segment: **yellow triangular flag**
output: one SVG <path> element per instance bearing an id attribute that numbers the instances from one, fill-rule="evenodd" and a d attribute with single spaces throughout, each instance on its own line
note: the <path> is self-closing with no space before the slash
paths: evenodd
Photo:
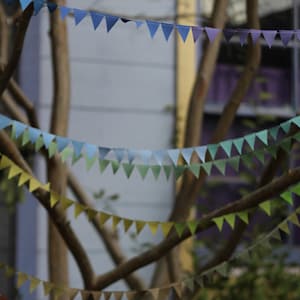
<path id="1" fill-rule="evenodd" d="M 53 208 L 59 201 L 59 196 L 54 193 L 51 192 L 50 195 L 50 207 Z"/>
<path id="2" fill-rule="evenodd" d="M 125 294 L 127 299 L 130 300 L 134 300 L 136 297 L 137 293 L 132 291 L 130 292 L 126 292 Z"/>
<path id="3" fill-rule="evenodd" d="M 91 292 L 83 290 L 80 291 L 80 292 L 82 300 L 89 300 L 92 295 Z"/>
<path id="4" fill-rule="evenodd" d="M 159 222 L 147 222 L 147 223 L 152 234 L 155 235 L 157 232 L 159 224 Z"/>
<path id="5" fill-rule="evenodd" d="M 148 290 L 148 294 L 149 292 L 150 294 L 154 300 L 158 299 L 159 295 L 159 290 L 160 292 L 159 288 L 156 288 Z"/>
<path id="6" fill-rule="evenodd" d="M 298 217 L 296 213 L 294 213 L 288 218 L 290 222 L 291 222 L 295 225 L 299 227 L 300 227 L 300 225 Z"/>
<path id="7" fill-rule="evenodd" d="M 36 290 L 38 286 L 41 282 L 41 280 L 38 280 L 40 279 L 34 277 L 30 277 L 29 279 L 30 285 L 29 289 L 30 293 L 32 293 Z"/>
<path id="8" fill-rule="evenodd" d="M 29 181 L 29 191 L 32 192 L 33 192 L 42 186 L 42 184 L 36 179 L 32 177 L 31 177 Z"/>
<path id="9" fill-rule="evenodd" d="M 79 203 L 75 203 L 74 208 L 74 215 L 76 219 L 77 217 L 87 208 Z"/>
<path id="10" fill-rule="evenodd" d="M 182 287 L 181 283 L 175 283 L 172 287 L 174 291 L 177 296 L 177 297 L 181 299 L 182 295 Z"/>
<path id="11" fill-rule="evenodd" d="M 109 300 L 111 297 L 112 293 L 110 292 L 103 292 L 104 298 L 105 300 Z"/>
<path id="12" fill-rule="evenodd" d="M 22 172 L 20 176 L 18 181 L 18 185 L 19 187 L 24 185 L 31 177 L 30 175 L 24 172 Z"/>
<path id="13" fill-rule="evenodd" d="M 95 209 L 88 208 L 87 211 L 87 213 L 89 221 L 93 220 L 96 216 L 97 215 L 97 211 L 93 210 Z"/>
<path id="14" fill-rule="evenodd" d="M 113 228 L 115 231 L 117 227 L 117 226 L 120 222 L 122 219 L 118 216 L 114 216 L 116 215 L 112 216 Z"/>
<path id="15" fill-rule="evenodd" d="M 127 219 L 123 219 L 124 229 L 125 232 L 127 232 L 133 223 L 133 220 Z"/>
<path id="16" fill-rule="evenodd" d="M 74 202 L 66 197 L 62 196 L 60 202 L 61 207 L 64 211 L 68 209 L 68 208 L 74 204 Z"/>
<path id="17" fill-rule="evenodd" d="M 19 167 L 15 165 L 11 165 L 10 169 L 9 170 L 7 178 L 9 179 L 9 180 L 18 175 L 22 173 L 22 171 Z"/>
<path id="18" fill-rule="evenodd" d="M 100 300 L 101 296 L 102 296 L 102 292 L 98 291 L 99 292 L 91 292 L 92 296 L 93 296 L 93 300 Z"/>
<path id="19" fill-rule="evenodd" d="M 71 300 L 74 300 L 78 293 L 78 289 L 71 288 L 69 289 L 68 290 L 68 295 Z"/>
<path id="20" fill-rule="evenodd" d="M 28 279 L 28 275 L 24 273 L 20 272 L 18 272 L 17 275 L 17 288 L 20 288 Z"/>
<path id="21" fill-rule="evenodd" d="M 159 299 L 169 299 L 170 289 L 169 285 L 168 287 L 161 288 L 159 291 Z"/>
<path id="22" fill-rule="evenodd" d="M 100 224 L 100 225 L 104 225 L 111 217 L 112 216 L 108 214 L 103 212 L 100 212 L 99 220 Z"/>
<path id="23" fill-rule="evenodd" d="M 2 155 L 2 157 L 0 163 L 0 170 L 10 167 L 12 165 L 12 161 L 5 156 Z"/>
<path id="24" fill-rule="evenodd" d="M 162 232 L 165 238 L 169 233 L 172 228 L 173 228 L 174 224 L 173 222 L 164 222 L 160 224 Z"/>
<path id="25" fill-rule="evenodd" d="M 44 190 L 48 192 L 50 192 L 50 184 L 48 181 L 48 183 L 43 185 L 42 188 Z"/>
<path id="26" fill-rule="evenodd" d="M 124 292 L 118 291 L 114 292 L 113 293 L 115 300 L 121 300 L 123 296 Z"/>
<path id="27" fill-rule="evenodd" d="M 45 281 L 43 282 L 44 294 L 46 296 L 48 296 L 52 290 L 54 286 L 52 283 Z"/>
<path id="28" fill-rule="evenodd" d="M 136 230 L 137 234 L 138 234 L 142 231 L 146 224 L 146 222 L 137 220 L 138 221 L 135 221 Z"/>

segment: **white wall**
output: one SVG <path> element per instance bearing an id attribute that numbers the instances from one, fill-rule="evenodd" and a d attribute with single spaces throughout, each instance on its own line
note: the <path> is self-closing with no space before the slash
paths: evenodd
<path id="1" fill-rule="evenodd" d="M 69 35 L 71 59 L 72 97 L 69 137 L 103 146 L 158 149 L 170 147 L 174 122 L 172 114 L 164 111 L 165 107 L 175 103 L 174 68 L 174 36 L 166 43 L 160 30 L 154 40 L 150 39 L 148 31 L 145 25 L 137 31 L 134 24 L 118 23 L 108 35 L 103 22 L 95 33 L 89 16 L 79 26 L 75 27 L 73 18 L 68 18 Z M 101 175 L 96 166 L 89 172 L 83 171 L 85 165 L 81 162 L 73 167 L 83 186 L 91 193 L 104 187 L 108 194 L 119 193 L 121 198 L 114 205 L 114 210 L 121 216 L 143 219 L 164 220 L 169 213 L 173 194 L 173 180 L 168 181 L 162 176 L 156 182 L 150 174 L 144 182 L 137 173 L 128 180 L 122 171 L 114 176 L 110 170 Z M 108 0 L 102 1 L 78 0 L 68 2 L 69 6 L 80 8 L 96 8 L 102 11 L 125 15 L 140 14 L 154 16 L 174 15 L 174 0 Z M 48 30 L 48 14 L 45 9 L 41 18 L 41 39 L 40 68 L 41 78 L 39 115 L 44 131 L 49 129 L 49 106 L 52 97 L 51 70 Z M 83 216 L 72 223 L 82 242 L 88 251 L 95 269 L 104 272 L 112 269 L 113 265 L 102 244 Z M 45 213 L 41 207 L 39 211 L 38 258 L 38 276 L 47 279 L 46 238 L 46 220 Z M 73 260 L 70 256 L 71 283 L 72 287 L 81 287 L 81 277 Z M 135 255 L 132 250 L 133 244 L 129 237 L 121 232 L 120 236 L 123 249 L 128 256 Z M 150 235 L 147 228 L 137 241 L 154 243 L 159 241 Z M 109 288 L 113 289 L 123 289 L 125 284 L 121 282 Z M 149 279 L 149 269 L 145 268 L 141 273 L 145 279 Z M 43 167 L 41 162 L 40 172 L 43 177 Z M 100 200 L 96 205 L 100 209 L 102 205 Z"/>

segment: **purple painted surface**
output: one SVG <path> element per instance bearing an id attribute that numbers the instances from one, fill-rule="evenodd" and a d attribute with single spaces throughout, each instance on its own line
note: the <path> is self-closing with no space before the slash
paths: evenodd
<path id="1" fill-rule="evenodd" d="M 283 69 L 267 67 L 262 67 L 259 71 L 244 101 L 244 103 L 266 107 L 274 107 L 290 105 L 291 97 L 291 86 L 290 69 Z M 239 67 L 231 65 L 218 64 L 215 72 L 213 76 L 211 87 L 210 87 L 207 99 L 209 104 L 221 104 L 227 101 L 232 92 L 241 73 L 242 69 Z"/>

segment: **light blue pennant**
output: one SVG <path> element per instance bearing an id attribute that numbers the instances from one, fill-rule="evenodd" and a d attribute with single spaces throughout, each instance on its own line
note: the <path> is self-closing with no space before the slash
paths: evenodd
<path id="1" fill-rule="evenodd" d="M 76 27 L 87 15 L 87 11 L 79 9 L 74 8 L 73 11 L 74 15 L 75 25 Z"/>

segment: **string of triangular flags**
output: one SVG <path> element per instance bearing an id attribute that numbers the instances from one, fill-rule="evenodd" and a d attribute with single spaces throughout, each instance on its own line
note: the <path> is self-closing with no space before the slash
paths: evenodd
<path id="1" fill-rule="evenodd" d="M 47 6 L 50 13 L 59 8 L 61 17 L 63 20 L 71 13 L 74 17 L 74 21 L 76 26 L 80 24 L 85 17 L 90 16 L 92 21 L 93 28 L 96 30 L 104 19 L 106 23 L 106 31 L 110 32 L 115 25 L 120 21 L 122 23 L 135 22 L 137 29 L 143 25 L 147 26 L 151 38 L 154 38 L 160 27 L 165 39 L 167 42 L 173 32 L 176 30 L 184 43 L 191 31 L 195 44 L 200 37 L 204 32 L 207 36 L 209 41 L 213 42 L 218 35 L 222 32 L 226 41 L 229 43 L 233 36 L 238 36 L 241 46 L 243 46 L 247 41 L 249 34 L 255 44 L 261 36 L 266 41 L 267 45 L 271 48 L 277 36 L 278 35 L 283 45 L 285 48 L 294 37 L 298 40 L 300 40 L 300 30 L 273 30 L 243 29 L 226 29 L 222 30 L 217 28 L 206 27 L 185 25 L 171 23 L 159 22 L 151 20 L 136 20 L 109 14 L 75 8 L 64 6 L 58 6 L 57 4 L 43 0 L 19 0 L 21 6 L 23 10 L 33 1 L 35 14 L 38 14 L 43 7 Z M 13 3 L 15 0 L 4 0 L 8 3 Z"/>
<path id="2" fill-rule="evenodd" d="M 0 262 L 0 269 L 3 269 L 6 276 L 9 277 L 15 276 L 16 280 L 17 288 L 19 288 L 27 282 L 29 283 L 29 290 L 31 294 L 40 287 L 43 287 L 44 295 L 47 296 L 52 293 L 57 297 L 64 295 L 69 297 L 74 300 L 76 296 L 80 295 L 83 300 L 98 300 L 102 299 L 109 300 L 113 298 L 117 300 L 125 299 L 132 300 L 137 298 L 135 297 L 151 296 L 154 300 L 159 299 L 162 295 L 167 296 L 173 294 L 175 294 L 180 300 L 185 290 L 193 292 L 195 288 L 205 288 L 205 280 L 211 282 L 213 276 L 216 273 L 226 278 L 229 274 L 229 266 L 232 262 L 237 261 L 243 263 L 248 262 L 252 255 L 262 248 L 271 250 L 271 240 L 277 240 L 281 241 L 281 233 L 289 235 L 290 233 L 289 223 L 300 227 L 298 216 L 300 213 L 300 207 L 298 207 L 286 218 L 281 222 L 271 231 L 260 238 L 253 244 L 245 249 L 237 253 L 230 259 L 198 275 L 190 276 L 179 281 L 168 284 L 162 287 L 149 289 L 140 291 L 90 291 L 82 289 L 71 288 L 40 279 L 26 273 L 17 271 L 7 264 Z"/>
<path id="3" fill-rule="evenodd" d="M 279 146 L 289 152 L 292 145 L 292 140 L 300 141 L 300 133 L 298 132 L 291 136 L 279 138 L 280 132 L 284 135 L 288 134 L 292 125 L 300 129 L 300 116 L 292 118 L 274 127 L 249 134 L 239 138 L 225 140 L 217 144 L 210 144 L 191 148 L 151 150 L 152 149 L 139 150 L 123 148 L 113 148 L 98 146 L 89 143 L 55 135 L 32 127 L 20 122 L 11 119 L 5 116 L 0 114 L 0 129 L 11 129 L 11 137 L 14 139 L 21 139 L 22 146 L 32 143 L 37 152 L 44 146 L 50 159 L 54 154 L 60 153 L 62 161 L 65 161 L 71 157 L 73 163 L 77 162 L 83 155 L 85 159 L 88 171 L 98 160 L 100 172 L 104 172 L 110 164 L 114 174 L 122 168 L 128 178 L 133 174 L 135 168 L 144 180 L 150 169 L 155 179 L 160 176 L 161 172 L 165 173 L 167 179 L 169 178 L 173 169 L 176 180 L 187 170 L 191 172 L 197 177 L 199 177 L 201 170 L 210 176 L 213 166 L 223 175 L 226 173 L 226 164 L 236 171 L 239 170 L 241 160 L 245 166 L 250 166 L 254 157 L 264 164 L 265 154 L 268 153 L 275 157 Z M 200 163 L 192 163 L 192 157 L 196 155 Z M 217 159 L 222 153 L 225 159 Z M 184 164 L 179 164 L 181 160 Z M 210 159 L 206 159 L 209 155 Z"/>
<path id="4" fill-rule="evenodd" d="M 162 234 L 166 237 L 174 228 L 180 238 L 185 230 L 189 230 L 194 235 L 201 220 L 192 220 L 185 222 L 175 222 L 149 221 L 125 218 L 112 214 L 90 208 L 66 197 L 59 195 L 50 189 L 50 183 L 43 184 L 32 176 L 19 167 L 6 156 L 0 153 L 0 170 L 7 170 L 7 179 L 18 178 L 18 183 L 16 184 L 20 187 L 28 183 L 28 190 L 32 193 L 40 188 L 48 192 L 50 195 L 49 199 L 51 208 L 59 204 L 62 209 L 66 211 L 73 206 L 75 219 L 81 214 L 85 212 L 90 220 L 97 218 L 100 224 L 103 225 L 110 222 L 113 229 L 116 229 L 118 226 L 123 228 L 124 232 L 127 232 L 130 228 L 134 229 L 137 235 L 141 233 L 147 226 L 153 235 L 156 235 L 160 227 Z M 214 218 L 213 221 L 221 232 L 226 221 L 233 230 L 234 228 L 237 217 L 247 224 L 248 224 L 248 215 L 250 211 L 246 210 L 238 213 L 232 213 Z M 300 196 L 300 183 L 281 193 L 280 198 L 290 205 L 293 205 L 293 194 Z M 271 214 L 271 201 L 269 200 L 260 204 L 259 208 L 265 212 L 269 217 Z"/>

